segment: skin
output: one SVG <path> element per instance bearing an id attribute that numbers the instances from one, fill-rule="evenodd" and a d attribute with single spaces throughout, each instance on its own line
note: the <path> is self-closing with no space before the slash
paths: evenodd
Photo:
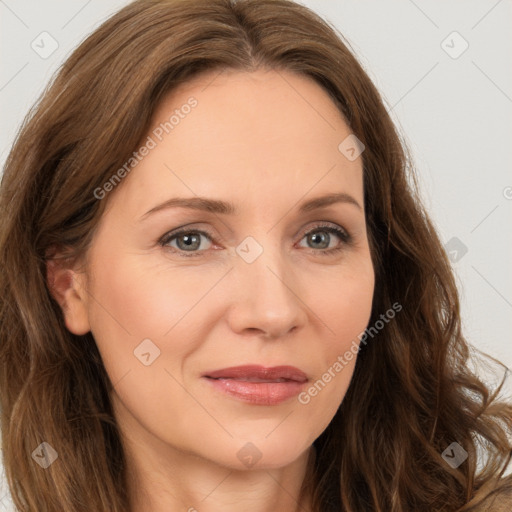
<path id="1" fill-rule="evenodd" d="M 105 200 L 109 202 L 87 254 L 87 267 L 49 267 L 54 294 L 63 308 L 67 329 L 76 334 L 92 332 L 114 387 L 112 398 L 127 455 L 133 511 L 236 511 L 257 512 L 310 510 L 309 500 L 296 502 L 314 440 L 325 430 L 345 396 L 356 361 L 355 357 L 306 405 L 293 397 L 278 405 L 255 405 L 221 393 L 200 377 L 203 372 L 243 364 L 292 365 L 304 370 L 312 386 L 346 352 L 369 323 L 374 287 L 374 275 L 365 223 L 362 159 L 347 160 L 337 146 L 352 132 L 325 91 L 309 78 L 288 72 L 260 70 L 252 73 L 228 71 L 204 74 L 172 91 L 155 111 L 153 129 L 194 96 L 199 104 L 143 159 Z M 149 210 L 172 197 L 192 197 L 196 195 L 233 202 L 240 211 L 237 217 L 178 208 L 164 209 L 140 219 Z M 192 229 L 210 230 L 212 239 L 202 236 L 192 250 L 200 255 L 187 258 L 183 236 L 162 247 L 157 242 L 163 235 L 186 224 Z M 305 200 L 335 192 L 349 193 L 361 206 L 341 202 L 300 215 L 297 207 Z M 160 355 L 147 367 L 133 353 L 141 341 L 148 338 L 160 349 Z M 250 235 L 264 250 L 250 265 L 235 250 Z M 245 466 L 236 453 L 250 441 L 262 456 L 253 467 Z M 352 245 L 316 227 L 322 221 L 350 232 Z M 325 255 L 326 248 L 342 247 L 339 252 Z M 305 234 L 314 229 L 315 238 Z"/>

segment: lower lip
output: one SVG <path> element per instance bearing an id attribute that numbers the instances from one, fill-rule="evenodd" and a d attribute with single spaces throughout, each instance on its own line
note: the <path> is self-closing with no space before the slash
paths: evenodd
<path id="1" fill-rule="evenodd" d="M 231 396 L 247 402 L 259 405 L 277 405 L 299 394 L 303 388 L 305 383 L 301 383 L 296 381 L 276 382 L 253 382 L 229 379 L 214 379 L 205 377 L 214 388 Z"/>

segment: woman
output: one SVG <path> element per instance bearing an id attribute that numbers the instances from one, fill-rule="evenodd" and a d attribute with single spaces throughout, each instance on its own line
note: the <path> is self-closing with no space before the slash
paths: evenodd
<path id="1" fill-rule="evenodd" d="M 1 248 L 0 371 L 4 465 L 15 505 L 22 511 L 229 511 L 430 511 L 510 510 L 512 481 L 502 476 L 510 463 L 512 408 L 466 367 L 470 349 L 461 332 L 457 292 L 450 266 L 438 237 L 411 184 L 407 156 L 378 93 L 338 33 L 305 7 L 285 0 L 211 1 L 135 1 L 105 22 L 72 54 L 24 126 L 8 159 L 1 187 Z M 484 467 L 477 467 L 480 442 L 487 449 Z"/>

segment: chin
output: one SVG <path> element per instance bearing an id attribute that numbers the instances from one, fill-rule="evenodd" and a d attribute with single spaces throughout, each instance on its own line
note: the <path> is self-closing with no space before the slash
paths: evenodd
<path id="1" fill-rule="evenodd" d="M 211 460 L 221 465 L 237 471 L 244 470 L 257 470 L 274 469 L 288 466 L 304 455 L 306 451 L 310 448 L 312 443 L 305 437 L 291 437 L 275 436 L 272 440 L 272 433 L 266 440 L 264 435 L 259 433 L 250 439 L 231 439 L 227 446 L 223 446 L 215 445 L 216 453 L 212 454 Z"/>

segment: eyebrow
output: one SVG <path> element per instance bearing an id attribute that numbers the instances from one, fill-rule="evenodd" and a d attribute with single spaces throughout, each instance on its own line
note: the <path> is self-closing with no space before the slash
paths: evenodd
<path id="1" fill-rule="evenodd" d="M 143 215 L 140 220 L 147 218 L 148 216 L 161 210 L 178 207 L 191 209 L 213 213 L 228 215 L 237 215 L 238 211 L 234 204 L 229 202 L 197 196 L 188 198 L 172 198 L 152 208 Z M 299 208 L 299 213 L 306 213 L 311 211 L 329 206 L 336 203 L 352 204 L 362 211 L 362 207 L 355 198 L 346 193 L 334 193 L 311 199 L 302 203 Z"/>

